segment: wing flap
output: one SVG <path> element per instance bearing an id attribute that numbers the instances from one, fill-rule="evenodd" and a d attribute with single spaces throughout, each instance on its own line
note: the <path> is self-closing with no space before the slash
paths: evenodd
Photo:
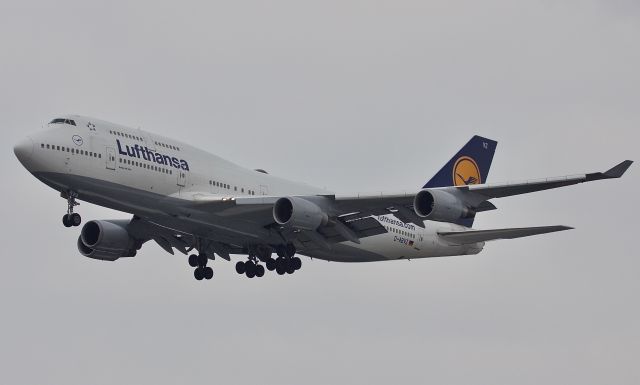
<path id="1" fill-rule="evenodd" d="M 542 226 L 540 227 L 510 228 L 502 229 L 480 230 L 475 230 L 456 232 L 446 232 L 438 233 L 438 235 L 447 241 L 457 244 L 471 244 L 475 243 L 501 239 L 512 239 L 561 231 L 573 229 L 572 227 L 564 226 Z"/>

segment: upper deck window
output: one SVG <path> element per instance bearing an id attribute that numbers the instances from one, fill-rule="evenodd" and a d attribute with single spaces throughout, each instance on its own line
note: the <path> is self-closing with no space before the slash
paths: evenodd
<path id="1" fill-rule="evenodd" d="M 49 124 L 67 124 L 71 125 L 76 126 L 76 124 L 74 120 L 61 118 L 55 118 L 57 119 L 53 119 Z"/>

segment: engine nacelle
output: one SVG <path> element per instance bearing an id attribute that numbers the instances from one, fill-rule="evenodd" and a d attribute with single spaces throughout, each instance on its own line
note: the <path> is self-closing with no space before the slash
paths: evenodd
<path id="1" fill-rule="evenodd" d="M 82 229 L 77 244 L 79 250 L 82 255 L 90 258 L 102 260 L 114 261 L 121 257 L 127 257 L 134 256 L 136 252 L 135 245 L 135 241 L 130 235 L 126 229 L 126 225 L 129 221 L 116 221 L 94 220 L 86 223 Z"/>
<path id="2" fill-rule="evenodd" d="M 279 225 L 306 230 L 315 230 L 321 226 L 327 224 L 328 220 L 328 215 L 316 204 L 306 199 L 295 197 L 284 197 L 277 200 L 274 205 L 273 214 L 274 219 Z"/>
<path id="3" fill-rule="evenodd" d="M 424 189 L 417 193 L 414 199 L 414 209 L 417 215 L 429 220 L 445 222 L 454 222 L 460 219 L 467 218 L 474 218 L 475 212 L 466 207 L 461 200 L 451 193 L 442 190 L 432 189 Z"/>

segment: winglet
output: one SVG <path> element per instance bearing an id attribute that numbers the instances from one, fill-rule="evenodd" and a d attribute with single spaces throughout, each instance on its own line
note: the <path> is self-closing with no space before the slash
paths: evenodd
<path id="1" fill-rule="evenodd" d="M 627 170 L 631 165 L 634 162 L 630 160 L 626 160 L 608 170 L 603 173 L 602 172 L 586 174 L 586 181 L 590 181 L 604 179 L 620 178 Z"/>

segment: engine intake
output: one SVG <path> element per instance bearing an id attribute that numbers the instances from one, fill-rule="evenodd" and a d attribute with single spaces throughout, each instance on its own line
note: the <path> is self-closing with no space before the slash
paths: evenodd
<path id="1" fill-rule="evenodd" d="M 121 257 L 129 257 L 135 255 L 135 241 L 130 235 L 126 229 L 127 221 L 116 221 L 94 220 L 86 223 L 82 229 L 77 244 L 79 252 L 84 256 L 95 259 L 103 260 L 114 261 Z"/>
<path id="2" fill-rule="evenodd" d="M 316 204 L 306 199 L 295 197 L 284 197 L 277 200 L 273 209 L 273 215 L 274 219 L 279 225 L 286 226 L 298 229 L 309 230 L 315 230 L 321 226 L 327 224 L 328 220 L 328 215 Z"/>
<path id="3" fill-rule="evenodd" d="M 417 193 L 414 199 L 414 209 L 417 215 L 426 219 L 431 220 L 445 222 L 454 222 L 460 219 L 467 218 L 474 218 L 475 212 L 464 205 L 462 201 L 454 195 L 446 191 L 434 189 L 424 189 Z"/>

